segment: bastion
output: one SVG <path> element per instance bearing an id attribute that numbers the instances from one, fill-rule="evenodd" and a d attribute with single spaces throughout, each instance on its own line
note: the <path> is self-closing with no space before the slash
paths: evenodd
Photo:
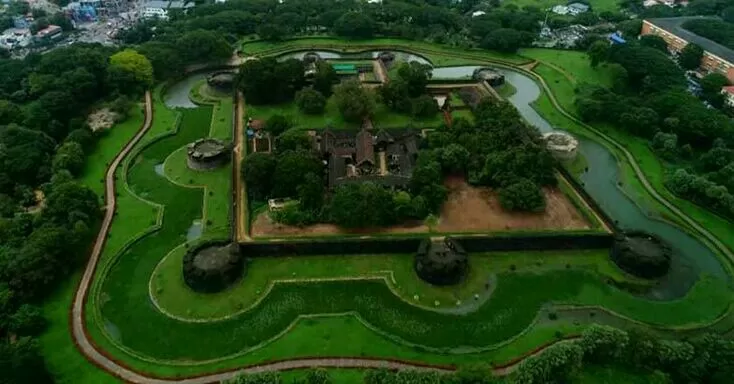
<path id="1" fill-rule="evenodd" d="M 202 138 L 188 145 L 187 152 L 187 164 L 189 168 L 197 170 L 209 170 L 218 168 L 228 162 L 230 156 L 231 148 L 230 144 L 220 140 L 212 138 Z"/>

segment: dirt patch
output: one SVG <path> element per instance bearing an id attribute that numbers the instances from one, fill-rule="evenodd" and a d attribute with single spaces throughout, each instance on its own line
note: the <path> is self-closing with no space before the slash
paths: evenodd
<path id="1" fill-rule="evenodd" d="M 118 113 L 112 111 L 108 108 L 104 108 L 90 114 L 87 119 L 87 122 L 91 130 L 95 132 L 99 130 L 111 128 L 117 121 L 120 117 Z"/>
<path id="2" fill-rule="evenodd" d="M 469 186 L 463 178 L 448 178 L 445 183 L 450 192 L 446 202 L 442 208 L 437 230 L 441 232 L 517 230 L 572 229 L 588 229 L 590 226 L 568 198 L 558 188 L 544 188 L 547 204 L 545 212 L 539 213 L 518 213 L 505 211 L 500 205 L 497 194 L 489 188 Z"/>
<path id="3" fill-rule="evenodd" d="M 278 223 L 272 220 L 267 212 L 263 212 L 257 216 L 251 227 L 251 236 L 256 237 L 291 236 L 312 236 L 335 235 L 361 235 L 397 233 L 423 233 L 428 232 L 428 227 L 419 222 L 409 223 L 388 227 L 356 229 L 352 230 L 344 229 L 332 224 L 317 224 L 304 227 L 289 226 Z M 363 236 L 366 238 L 370 236 Z"/>
<path id="4" fill-rule="evenodd" d="M 45 197 L 44 193 L 40 190 L 35 190 L 34 193 L 36 204 L 26 208 L 26 212 L 31 213 L 35 213 L 41 211 L 45 206 Z"/>
<path id="5" fill-rule="evenodd" d="M 570 230 L 591 228 L 589 224 L 561 190 L 554 188 L 545 188 L 544 192 L 547 200 L 547 209 L 541 213 L 518 213 L 505 211 L 500 205 L 497 194 L 489 188 L 469 186 L 463 178 L 448 178 L 445 183 L 450 192 L 440 212 L 437 225 L 433 229 L 438 232 L 486 232 L 512 230 Z M 251 227 L 251 236 L 256 237 L 320 236 L 324 235 L 410 233 L 426 233 L 430 229 L 423 223 L 417 222 L 382 228 L 346 230 L 331 224 L 319 224 L 303 227 L 303 228 L 275 223 L 265 211 L 256 217 Z"/>

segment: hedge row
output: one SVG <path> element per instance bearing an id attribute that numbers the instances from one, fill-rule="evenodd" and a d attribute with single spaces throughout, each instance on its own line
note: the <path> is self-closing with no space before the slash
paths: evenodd
<path id="1" fill-rule="evenodd" d="M 350 238 L 318 238 L 276 242 L 252 242 L 240 243 L 240 247 L 243 254 L 249 257 L 278 256 L 320 255 L 379 254 L 412 253 L 417 251 L 421 241 L 429 235 L 418 235 L 414 237 L 382 237 L 370 239 Z M 546 234 L 534 234 L 522 233 L 493 236 L 459 235 L 450 238 L 459 241 L 467 252 L 513 251 L 530 250 L 598 249 L 608 248 L 612 246 L 613 238 L 611 234 L 601 233 L 550 233 Z"/>

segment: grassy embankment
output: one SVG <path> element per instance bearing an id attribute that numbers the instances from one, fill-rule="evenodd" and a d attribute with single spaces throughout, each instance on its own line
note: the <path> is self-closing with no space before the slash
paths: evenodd
<path id="1" fill-rule="evenodd" d="M 118 381 L 97 368 L 86 360 L 74 346 L 69 329 L 69 323 L 68 312 L 81 274 L 80 270 L 59 287 L 54 295 L 46 300 L 43 305 L 43 313 L 49 324 L 47 328 L 40 338 L 40 346 L 48 368 L 53 375 L 57 383 L 114 383 Z M 131 112 L 130 117 L 125 121 L 116 125 L 97 142 L 92 153 L 87 156 L 86 165 L 80 180 L 84 184 L 95 191 L 102 199 L 104 192 L 104 177 L 107 167 L 122 148 L 134 135 L 143 123 L 144 116 L 142 106 L 136 106 Z"/>
<path id="2" fill-rule="evenodd" d="M 594 124 L 595 128 L 619 142 L 632 153 L 650 183 L 662 196 L 675 205 L 711 232 L 730 249 L 734 250 L 734 224 L 710 211 L 689 201 L 675 196 L 663 185 L 667 166 L 652 152 L 647 140 L 634 136 L 617 128 L 602 124 Z M 575 114 L 574 98 L 574 90 L 577 84 L 584 82 L 609 85 L 609 78 L 603 67 L 592 69 L 583 53 L 559 55 L 556 51 L 542 50 L 523 50 L 522 54 L 548 62 L 563 70 L 562 72 L 548 65 L 539 65 L 533 70 L 544 78 L 557 100 L 566 111 Z M 648 194 L 625 160 L 621 160 L 621 180 L 623 188 L 638 204 L 685 228 L 689 227 Z M 604 144 L 604 140 L 597 137 L 585 127 L 570 120 L 557 111 L 547 96 L 543 94 L 535 103 L 536 109 L 552 124 L 578 134 L 590 137 Z M 607 145 L 616 155 L 618 159 L 624 159 L 620 152 L 611 146 Z"/>

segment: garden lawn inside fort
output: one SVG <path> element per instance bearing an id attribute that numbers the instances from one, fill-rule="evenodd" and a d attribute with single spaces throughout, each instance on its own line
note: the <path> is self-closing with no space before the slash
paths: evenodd
<path id="1" fill-rule="evenodd" d="M 657 301 L 640 298 L 611 286 L 609 280 L 634 287 L 647 284 L 619 270 L 609 259 L 607 250 L 471 254 L 471 273 L 460 285 L 448 288 L 432 287 L 415 276 L 412 255 L 353 255 L 255 259 L 248 264 L 246 275 L 227 290 L 214 294 L 198 294 L 188 289 L 181 276 L 182 257 L 190 244 L 205 239 L 228 239 L 232 212 L 230 205 L 231 166 L 208 172 L 193 171 L 186 166 L 186 145 L 203 136 L 232 140 L 232 97 L 206 93 L 206 86 L 200 83 L 191 93 L 200 92 L 199 108 L 172 111 L 162 103 L 164 89 L 156 90 L 154 125 L 117 171 L 118 208 L 86 307 L 86 323 L 94 342 L 117 359 L 142 371 L 164 376 L 200 374 L 269 360 L 308 356 L 352 356 L 389 357 L 436 363 L 506 362 L 562 335 L 575 334 L 595 318 L 565 320 L 561 306 L 603 308 L 621 317 L 609 315 L 622 324 L 644 323 L 666 334 L 673 328 L 698 328 L 716 322 L 730 310 L 731 290 L 723 280 L 703 276 L 684 297 L 671 301 Z M 465 60 L 453 49 L 429 44 L 382 39 L 354 43 L 333 39 L 303 39 L 276 44 L 256 42 L 243 44 L 244 54 L 274 54 L 289 50 L 329 46 L 401 46 L 420 51 L 436 65 L 476 64 L 496 60 L 517 65 L 531 61 L 523 57 L 471 50 Z M 662 185 L 663 168 L 645 143 L 615 131 L 601 129 L 632 151 L 654 187 L 734 249 L 733 225 L 695 205 L 672 196 Z M 584 71 L 579 56 L 561 56 L 540 50 L 527 50 L 526 55 L 565 70 L 565 74 L 543 63 L 534 69 L 547 83 L 565 110 L 572 111 L 573 84 L 567 73 L 578 75 L 578 81 L 606 83 L 602 69 Z M 86 363 L 69 344 L 66 323 L 52 325 L 41 341 L 52 371 L 63 377 L 72 377 L 74 368 L 95 382 L 114 381 Z M 138 111 L 104 138 L 88 163 L 83 180 L 100 195 L 105 165 L 133 134 L 143 118 Z M 345 126 L 332 104 L 322 116 L 306 117 L 294 106 L 247 106 L 247 116 L 262 120 L 274 114 L 292 115 L 299 128 L 313 128 L 331 124 Z M 580 135 L 595 137 L 590 131 L 559 113 L 544 93 L 534 107 L 553 124 Z M 634 192 L 634 201 L 644 200 L 665 218 L 680 222 L 647 195 L 623 160 L 623 188 Z M 406 126 L 410 117 L 378 112 L 374 123 L 381 126 Z M 47 303 L 45 311 L 56 314 L 66 309 L 72 286 Z M 627 372 L 601 368 L 587 372 L 587 376 L 626 377 Z M 353 371 L 338 372 L 346 384 L 358 376 Z M 200 322 L 179 321 L 159 312 L 149 298 L 168 314 Z M 190 234 L 197 221 L 201 224 L 200 240 Z M 457 111 L 452 115 L 472 117 L 469 111 Z M 514 94 L 510 84 L 501 94 Z M 459 310 L 461 315 L 441 311 Z"/>

